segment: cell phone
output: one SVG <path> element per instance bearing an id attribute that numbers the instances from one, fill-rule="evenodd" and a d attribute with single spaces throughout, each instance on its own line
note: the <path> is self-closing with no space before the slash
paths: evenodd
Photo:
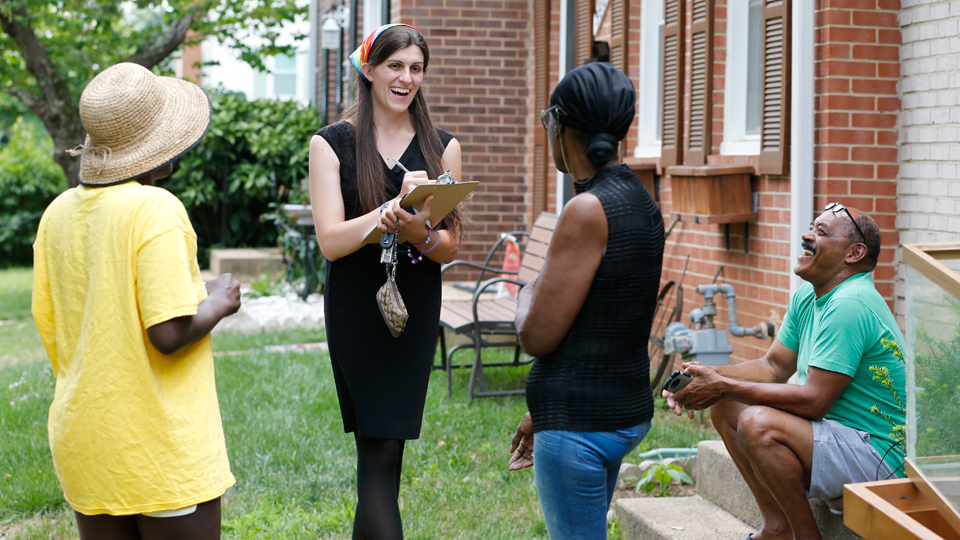
<path id="1" fill-rule="evenodd" d="M 672 393 L 676 393 L 690 383 L 694 377 L 680 370 L 674 370 L 664 383 L 662 387 L 662 390 Z"/>

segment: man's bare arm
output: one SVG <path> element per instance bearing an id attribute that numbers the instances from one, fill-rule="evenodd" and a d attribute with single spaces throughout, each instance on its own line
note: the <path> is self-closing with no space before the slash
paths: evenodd
<path id="1" fill-rule="evenodd" d="M 693 363 L 684 365 L 684 370 L 696 378 L 688 386 L 676 394 L 668 397 L 668 403 L 680 415 L 684 407 L 690 411 L 708 408 L 722 399 L 728 399 L 746 404 L 767 406 L 811 420 L 818 420 L 824 417 L 837 398 L 851 381 L 851 377 L 838 373 L 811 367 L 808 371 L 806 383 L 802 386 L 784 384 L 796 370 L 797 352 L 791 350 L 775 340 L 763 358 L 731 366 L 712 368 Z"/>
<path id="2" fill-rule="evenodd" d="M 796 367 L 798 354 L 781 343 L 778 339 L 774 338 L 773 342 L 766 353 L 760 358 L 730 366 L 718 366 L 713 369 L 721 376 L 742 381 L 746 381 L 762 383 L 785 383 L 796 371 Z M 688 364 L 683 364 L 685 369 Z"/>

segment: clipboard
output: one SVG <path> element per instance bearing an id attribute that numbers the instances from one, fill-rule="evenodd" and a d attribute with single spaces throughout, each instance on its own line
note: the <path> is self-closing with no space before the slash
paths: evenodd
<path id="1" fill-rule="evenodd" d="M 400 206 L 405 209 L 411 208 L 420 211 L 426 198 L 431 195 L 435 196 L 431 203 L 431 213 L 428 219 L 434 228 L 468 195 L 476 188 L 479 182 L 474 181 L 446 184 L 431 183 L 419 185 L 401 199 Z M 363 244 L 379 243 L 382 232 L 375 226 L 364 238 Z"/>

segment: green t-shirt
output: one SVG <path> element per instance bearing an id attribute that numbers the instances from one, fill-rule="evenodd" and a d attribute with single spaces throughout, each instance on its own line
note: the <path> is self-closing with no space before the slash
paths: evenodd
<path id="1" fill-rule="evenodd" d="M 832 406 L 825 418 L 870 434 L 872 445 L 894 471 L 902 466 L 904 458 L 891 435 L 892 427 L 886 420 L 870 412 L 874 405 L 900 425 L 905 421 L 891 392 L 872 377 L 871 366 L 888 368 L 897 396 L 905 404 L 905 366 L 889 351 L 883 348 L 881 338 L 892 340 L 904 348 L 904 341 L 894 317 L 886 303 L 875 287 L 869 273 L 862 273 L 850 277 L 821 298 L 817 298 L 810 283 L 804 283 L 791 299 L 777 339 L 785 346 L 798 352 L 797 368 L 800 385 L 805 384 L 809 366 L 851 376 L 852 380 Z"/>

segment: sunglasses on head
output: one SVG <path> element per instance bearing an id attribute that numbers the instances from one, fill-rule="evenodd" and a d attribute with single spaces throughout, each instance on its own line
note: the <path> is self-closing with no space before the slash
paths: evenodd
<path id="1" fill-rule="evenodd" d="M 553 115 L 555 119 L 558 118 L 561 111 L 559 105 L 555 105 L 543 110 L 540 114 L 541 123 L 545 129 L 549 130 L 547 119 L 549 115 Z"/>
<path id="2" fill-rule="evenodd" d="M 851 219 L 856 229 L 865 243 L 866 243 L 866 238 L 863 232 L 852 215 L 846 207 L 842 204 L 838 202 L 832 202 L 825 206 L 824 210 L 827 211 L 831 210 L 835 213 L 839 213 L 841 211 L 845 212 L 847 216 Z"/>

